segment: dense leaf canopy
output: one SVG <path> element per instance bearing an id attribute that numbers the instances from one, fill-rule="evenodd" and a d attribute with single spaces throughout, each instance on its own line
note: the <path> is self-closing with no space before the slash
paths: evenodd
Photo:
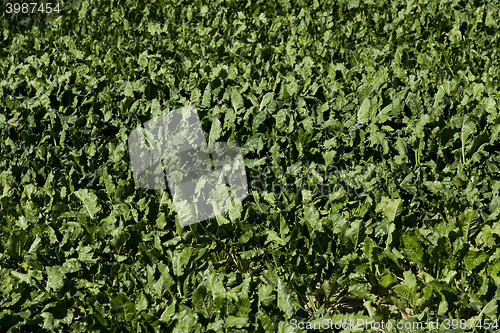
<path id="1" fill-rule="evenodd" d="M 455 319 L 495 320 L 498 316 L 500 256 L 500 211 L 499 22 L 499 1 L 358 1 L 259 1 L 83 0 L 69 4 L 60 1 L 62 12 L 49 18 L 40 13 L 30 21 L 7 13 L 3 2 L 0 30 L 0 330 L 20 331 L 199 332 L 293 332 L 293 322 L 360 319 L 397 322 Z M 226 141 L 242 147 L 250 189 L 241 209 L 183 228 L 179 224 L 169 191 L 140 189 L 134 182 L 126 139 L 137 126 L 161 114 L 188 104 L 196 105 L 207 142 Z"/>

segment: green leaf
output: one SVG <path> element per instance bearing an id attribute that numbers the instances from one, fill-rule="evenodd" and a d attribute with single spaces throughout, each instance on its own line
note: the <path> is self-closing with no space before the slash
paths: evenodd
<path id="1" fill-rule="evenodd" d="M 258 127 L 266 120 L 267 116 L 266 112 L 265 111 L 261 111 L 253 118 L 252 129 L 252 131 L 253 135 L 257 134 Z"/>
<path id="2" fill-rule="evenodd" d="M 415 263 L 420 263 L 422 262 L 424 250 L 423 249 L 419 242 L 412 236 L 408 234 L 403 234 L 401 238 L 403 247 L 403 251 L 409 259 L 413 261 Z"/>
<path id="3" fill-rule="evenodd" d="M 263 109 L 265 107 L 272 101 L 274 97 L 274 93 L 272 92 L 270 92 L 265 94 L 260 104 L 259 108 L 259 112 L 261 112 Z"/>
<path id="4" fill-rule="evenodd" d="M 480 215 L 476 211 L 471 209 L 467 209 L 459 216 L 458 221 L 458 226 L 460 229 L 465 240 L 469 240 L 470 236 L 474 234 L 478 230 L 480 221 Z"/>
<path id="5" fill-rule="evenodd" d="M 233 109 L 234 109 L 236 113 L 238 109 L 243 107 L 244 105 L 243 97 L 242 96 L 240 92 L 235 88 L 233 88 L 231 94 L 231 101 Z"/>
<path id="6" fill-rule="evenodd" d="M 169 323 L 174 316 L 175 314 L 177 301 L 175 298 L 165 310 L 160 317 L 160 321 L 162 322 Z"/>
<path id="7" fill-rule="evenodd" d="M 323 231 L 323 226 L 321 221 L 319 218 L 319 213 L 317 209 L 312 205 L 309 205 L 304 208 L 304 219 L 313 232 L 319 231 Z"/>
<path id="8" fill-rule="evenodd" d="M 349 10 L 355 8 L 359 7 L 360 1 L 358 0 L 349 0 L 348 4 L 348 8 Z"/>
<path id="9" fill-rule="evenodd" d="M 360 241 L 360 238 L 363 237 L 362 232 L 362 220 L 357 219 L 351 223 L 349 227 L 346 231 L 345 235 L 352 243 L 355 249 L 358 245 Z"/>
<path id="10" fill-rule="evenodd" d="M 494 321 L 498 320 L 498 299 L 496 298 L 487 303 L 484 307 L 481 312 L 484 316 L 489 318 Z"/>
<path id="11" fill-rule="evenodd" d="M 53 267 L 46 267 L 47 277 L 47 283 L 46 290 L 50 292 L 55 292 L 62 288 L 64 281 L 65 274 L 60 272 L 59 268 Z"/>
<path id="12" fill-rule="evenodd" d="M 110 303 L 111 305 L 111 313 L 117 317 L 121 321 L 131 321 L 135 318 L 136 314 L 136 309 L 135 304 L 131 302 L 128 298 L 125 293 L 121 292 L 111 297 Z"/>
<path id="13" fill-rule="evenodd" d="M 370 117 L 371 103 L 371 99 L 369 98 L 365 98 L 360 107 L 357 116 L 357 124 L 367 124 L 369 121 Z"/>
<path id="14" fill-rule="evenodd" d="M 227 317 L 225 321 L 225 325 L 228 327 L 234 327 L 241 328 L 247 326 L 248 326 L 248 318 L 246 317 L 238 317 L 230 315 L 230 316 Z"/>
<path id="15" fill-rule="evenodd" d="M 388 218 L 390 222 L 394 222 L 398 216 L 402 213 L 403 208 L 404 200 L 399 198 L 397 199 L 392 199 L 385 197 L 381 198 L 381 202 L 377 205 L 376 210 L 378 212 L 382 211 L 384 215 Z"/>
<path id="16" fill-rule="evenodd" d="M 174 333 L 197 332 L 201 332 L 200 328 L 200 324 L 198 321 L 196 313 L 189 308 L 185 306 L 181 306 L 182 310 L 176 313 L 174 317 L 178 320 L 172 331 Z"/>
<path id="17" fill-rule="evenodd" d="M 380 285 L 386 288 L 393 284 L 398 282 L 398 281 L 394 275 L 395 274 L 390 273 L 386 273 L 388 274 L 383 275 L 379 281 Z"/>
<path id="18" fill-rule="evenodd" d="M 279 110 L 278 112 L 274 117 L 276 120 L 276 124 L 277 128 L 283 131 L 286 131 L 287 125 L 286 127 L 287 114 L 285 110 Z"/>
<path id="19" fill-rule="evenodd" d="M 348 292 L 358 297 L 365 299 L 369 299 L 372 297 L 366 285 L 356 282 L 352 282 L 349 287 Z"/>
<path id="20" fill-rule="evenodd" d="M 141 312 L 139 311 L 147 310 L 149 306 L 149 303 L 147 298 L 144 292 L 140 292 L 140 296 L 139 297 L 137 301 L 136 299 L 136 311 Z"/>
<path id="21" fill-rule="evenodd" d="M 277 303 L 279 309 L 284 312 L 287 318 L 291 318 L 294 312 L 292 297 L 289 293 L 286 284 L 282 279 L 278 278 L 278 283 L 277 287 L 278 293 Z"/>
<path id="22" fill-rule="evenodd" d="M 204 91 L 202 101 L 202 106 L 207 108 L 211 106 L 211 85 L 212 84 L 208 83 Z M 233 108 L 234 106 L 234 101 L 233 103 Z"/>
<path id="23" fill-rule="evenodd" d="M 485 262 L 488 257 L 489 256 L 485 253 L 481 251 L 469 251 L 464 259 L 464 263 L 467 270 L 467 271 L 471 271 L 484 262 Z"/>
<path id="24" fill-rule="evenodd" d="M 268 285 L 264 284 L 260 284 L 258 290 L 258 297 L 259 307 L 262 303 L 262 305 L 267 306 L 271 304 L 274 300 L 276 296 L 273 294 L 274 288 L 274 286 L 270 284 Z"/>
<path id="25" fill-rule="evenodd" d="M 203 315 L 206 319 L 211 319 L 214 305 L 213 304 L 212 296 L 207 290 L 205 286 L 199 286 L 193 293 L 193 298 L 192 300 L 195 311 Z"/>
<path id="26" fill-rule="evenodd" d="M 443 315 L 447 313 L 448 309 L 448 303 L 446 300 L 442 300 L 439 305 L 438 312 L 439 315 Z"/>
<path id="27" fill-rule="evenodd" d="M 101 207 L 102 206 L 98 205 L 98 200 L 96 195 L 90 190 L 85 189 L 81 189 L 73 193 L 78 197 L 76 198 L 80 199 L 91 218 L 94 219 L 95 215 L 99 213 L 101 211 Z"/>
<path id="28" fill-rule="evenodd" d="M 212 125 L 209 136 L 209 147 L 213 147 L 213 144 L 221 137 L 222 129 L 222 125 L 220 121 L 216 117 L 212 123 Z"/>
<path id="29" fill-rule="evenodd" d="M 462 152 L 463 162 L 465 166 L 466 164 L 465 149 L 465 145 L 468 139 L 472 134 L 476 132 L 476 127 L 474 123 L 470 120 L 469 116 L 464 116 L 462 126 L 461 132 Z"/>
<path id="30" fill-rule="evenodd" d="M 124 94 L 126 96 L 132 98 L 134 97 L 134 93 L 133 90 L 132 85 L 128 80 L 125 85 Z"/>

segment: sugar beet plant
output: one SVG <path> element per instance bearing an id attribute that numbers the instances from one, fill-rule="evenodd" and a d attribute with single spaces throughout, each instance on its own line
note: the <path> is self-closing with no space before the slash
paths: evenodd
<path id="1" fill-rule="evenodd" d="M 445 320 L 466 320 L 471 332 L 494 331 L 498 315 L 500 256 L 500 154 L 498 1 L 275 1 L 98 1 L 80 0 L 49 21 L 38 15 L 39 24 L 20 25 L 23 17 L 12 18 L 3 5 L 0 24 L 0 328 L 1 332 L 93 331 L 108 332 L 287 332 L 325 321 L 369 320 L 390 323 L 396 333 L 397 323 L 439 321 L 441 330 L 447 329 Z M 241 146 L 250 190 L 241 208 L 187 227 L 180 227 L 169 190 L 140 189 L 134 182 L 126 138 L 135 128 L 152 118 L 186 105 L 195 105 L 207 142 L 224 141 Z M 343 332 L 370 331 L 367 327 L 346 327 Z"/>

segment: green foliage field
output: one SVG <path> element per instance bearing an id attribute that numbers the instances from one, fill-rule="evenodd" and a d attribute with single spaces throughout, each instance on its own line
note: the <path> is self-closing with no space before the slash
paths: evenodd
<path id="1" fill-rule="evenodd" d="M 308 321 L 363 319 L 390 322 L 456 319 L 497 320 L 500 295 L 500 221 L 499 13 L 499 1 L 253 1 L 80 0 L 52 19 L 21 26 L 1 9 L 0 36 L 0 332 L 297 332 L 289 320 Z M 241 210 L 183 228 L 179 226 L 169 191 L 140 189 L 134 183 L 126 139 L 135 127 L 163 113 L 191 103 L 197 107 L 207 141 L 227 141 L 242 146 L 250 188 Z M 487 331 L 479 326 L 465 331 Z M 329 190 L 317 191 L 325 183 Z"/>

